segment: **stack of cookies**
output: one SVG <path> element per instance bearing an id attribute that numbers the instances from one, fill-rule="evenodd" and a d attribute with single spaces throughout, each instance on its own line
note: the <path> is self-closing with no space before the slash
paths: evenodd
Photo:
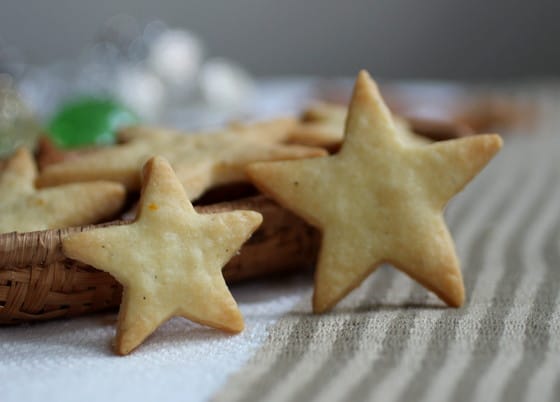
<path id="1" fill-rule="evenodd" d="M 281 119 L 251 124 L 234 123 L 217 132 L 185 133 L 159 128 L 129 127 L 118 133 L 118 144 L 109 147 L 62 151 L 43 141 L 36 160 L 23 148 L 0 164 L 0 323 L 7 323 L 80 314 L 120 305 L 115 351 L 127 355 L 169 317 L 178 316 L 228 332 L 240 332 L 244 322 L 226 283 L 232 281 L 315 265 L 314 313 L 328 311 L 382 263 L 389 263 L 411 276 L 451 306 L 461 306 L 464 300 L 463 282 L 452 240 L 443 220 L 443 209 L 450 198 L 462 189 L 486 164 L 502 145 L 498 135 L 478 135 L 433 143 L 429 138 L 416 134 L 408 122 L 389 113 L 374 82 L 365 71 L 358 76 L 349 108 L 325 104 L 314 105 L 299 119 Z"/>

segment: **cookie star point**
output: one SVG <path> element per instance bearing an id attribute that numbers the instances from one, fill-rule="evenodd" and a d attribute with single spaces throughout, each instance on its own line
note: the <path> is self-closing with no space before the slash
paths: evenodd
<path id="1" fill-rule="evenodd" d="M 34 183 L 37 173 L 36 165 L 30 152 L 25 148 L 20 148 L 9 158 L 0 174 L 0 210 L 9 212 L 0 214 L 0 233 L 15 231 L 24 232 L 49 229 L 54 229 L 95 223 L 110 218 L 119 211 L 124 203 L 125 195 L 124 187 L 117 183 L 100 181 L 87 183 L 77 183 L 46 189 L 36 189 Z"/>
<path id="2" fill-rule="evenodd" d="M 37 169 L 30 152 L 25 148 L 18 148 L 10 158 L 6 161 L 6 165 L 1 173 L 0 180 L 0 185 L 5 191 L 20 192 L 29 192 L 33 187 L 33 182 L 37 175 Z"/>
<path id="3" fill-rule="evenodd" d="M 465 186 L 488 162 L 501 147 L 501 139 L 495 135 L 485 135 L 431 144 L 418 145 L 404 142 L 399 136 L 398 129 L 380 95 L 376 85 L 365 71 L 358 75 L 347 118 L 345 138 L 339 153 L 322 158 L 294 161 L 257 163 L 249 166 L 248 173 L 257 187 L 322 231 L 323 239 L 316 269 L 313 305 L 315 313 L 327 311 L 357 286 L 382 263 L 388 263 L 404 272 L 437 295 L 450 306 L 461 306 L 465 300 L 463 282 L 453 242 L 443 219 L 443 209 L 448 200 Z"/>
<path id="4" fill-rule="evenodd" d="M 452 197 L 463 189 L 484 167 L 489 161 L 503 146 L 503 142 L 499 134 L 481 134 L 457 139 L 437 142 L 425 149 L 416 151 L 422 156 L 422 161 L 427 167 L 424 171 L 424 181 L 433 193 L 439 200 L 439 204 L 442 209 Z"/>
<path id="5" fill-rule="evenodd" d="M 238 211 L 210 214 L 197 214 L 169 163 L 164 158 L 154 157 L 147 162 L 143 170 L 143 186 L 137 218 L 130 224 L 96 229 L 67 237 L 63 242 L 63 249 L 66 255 L 112 274 L 123 286 L 123 299 L 119 315 L 115 348 L 118 354 L 127 354 L 142 343 L 158 326 L 171 317 L 181 316 L 195 322 L 233 333 L 241 331 L 244 326 L 242 316 L 223 278 L 221 269 L 261 223 L 262 215 L 252 211 Z"/>
<path id="6" fill-rule="evenodd" d="M 370 143 L 376 145 L 389 142 L 396 142 L 398 137 L 392 115 L 382 97 L 376 82 L 372 79 L 367 71 L 361 70 L 357 77 L 349 107 L 348 115 L 345 126 L 345 139 L 342 145 L 343 149 L 348 146 L 349 141 L 358 141 L 362 144 Z"/>

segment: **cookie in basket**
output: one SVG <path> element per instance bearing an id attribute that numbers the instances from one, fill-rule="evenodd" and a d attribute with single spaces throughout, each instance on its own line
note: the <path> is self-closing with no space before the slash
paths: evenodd
<path id="1" fill-rule="evenodd" d="M 404 141 L 374 82 L 366 71 L 362 71 L 358 76 L 350 106 L 344 142 L 339 152 L 330 156 L 306 160 L 256 163 L 248 167 L 248 174 L 261 190 L 321 230 L 322 240 L 315 276 L 313 307 L 315 312 L 326 312 L 358 285 L 382 263 L 390 263 L 436 294 L 450 306 L 461 306 L 464 302 L 464 286 L 453 242 L 443 218 L 443 209 L 450 198 L 460 191 L 489 161 L 501 149 L 502 142 L 498 134 L 480 135 L 430 144 L 417 145 Z"/>
<path id="2" fill-rule="evenodd" d="M 63 252 L 69 257 L 110 273 L 123 285 L 123 296 L 117 325 L 116 350 L 119 354 L 127 354 L 138 346 L 161 324 L 172 316 L 181 316 L 198 323 L 230 332 L 239 332 L 244 328 L 243 319 L 222 275 L 222 269 L 263 220 L 259 213 L 251 211 L 236 211 L 208 214 L 198 214 L 190 203 L 183 187 L 168 162 L 163 157 L 154 157 L 146 163 L 143 170 L 143 187 L 137 217 L 131 224 L 101 228 L 69 236 L 63 240 Z"/>
<path id="3" fill-rule="evenodd" d="M 0 172 L 0 225 L 0 234 L 14 231 L 25 232 L 74 226 L 96 223 L 114 217 L 122 207 L 125 199 L 125 189 L 121 184 L 103 181 L 70 184 L 46 189 L 36 189 L 34 183 L 37 173 L 35 163 L 29 151 L 24 148 L 19 148 L 9 159 L 3 163 L 4 167 Z"/>
<path id="4" fill-rule="evenodd" d="M 325 155 L 324 149 L 297 145 L 283 145 L 288 129 L 294 125 L 291 120 L 281 119 L 253 125 L 235 125 L 221 132 L 189 135 L 173 130 L 143 127 L 132 127 L 122 130 L 118 136 L 122 144 L 88 153 L 77 158 L 46 166 L 38 179 L 38 184 L 43 187 L 78 181 L 102 180 L 111 180 L 121 183 L 131 190 L 140 188 L 140 173 L 143 163 L 152 155 L 161 155 L 169 161 L 187 192 L 190 200 L 196 199 L 208 189 L 221 185 L 235 182 L 246 181 L 244 169 L 247 164 L 256 161 L 293 159 Z"/>

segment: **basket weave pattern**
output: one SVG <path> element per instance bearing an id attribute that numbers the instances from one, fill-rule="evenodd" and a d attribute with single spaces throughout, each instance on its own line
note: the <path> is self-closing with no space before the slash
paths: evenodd
<path id="1" fill-rule="evenodd" d="M 101 225 L 23 233 L 9 233 L 0 235 L 0 324 L 13 324 L 25 321 L 46 320 L 55 318 L 75 316 L 117 307 L 120 303 L 122 288 L 111 275 L 66 257 L 62 252 L 61 241 L 67 235 L 103 226 L 130 223 L 123 221 Z M 264 215 L 263 224 L 241 250 L 224 268 L 224 276 L 228 283 L 250 278 L 309 267 L 315 261 L 318 247 L 318 233 L 294 215 L 263 197 L 254 197 L 247 199 L 210 205 L 196 208 L 199 213 L 209 213 L 240 209 L 252 209 Z"/>
<path id="2" fill-rule="evenodd" d="M 62 254 L 61 241 L 68 234 L 89 229 L 89 227 L 76 228 L 25 233 L 11 233 L 1 236 L 0 260 L 2 264 L 0 271 L 0 323 L 4 324 L 41 319 L 49 319 L 64 316 L 74 316 L 104 309 L 118 305 L 122 288 L 110 275 L 78 262 L 68 259 Z"/>

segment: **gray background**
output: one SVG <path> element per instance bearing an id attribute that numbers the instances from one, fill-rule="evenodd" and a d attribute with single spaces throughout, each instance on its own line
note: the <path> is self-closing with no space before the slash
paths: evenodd
<path id="1" fill-rule="evenodd" d="M 205 40 L 210 54 L 230 57 L 242 63 L 255 75 L 310 74 L 324 76 L 352 75 L 361 68 L 368 68 L 374 75 L 389 78 L 436 78 L 486 80 L 504 80 L 525 77 L 547 77 L 560 75 L 560 1 L 543 0 L 539 1 L 515 0 L 508 1 L 476 0 L 451 1 L 439 0 L 355 0 L 351 1 L 319 0 L 302 1 L 242 0 L 193 1 L 111 0 L 81 2 L 70 0 L 0 0 L 0 38 L 21 50 L 29 62 L 42 63 L 73 55 L 91 39 L 110 16 L 123 12 L 135 17 L 143 24 L 158 18 L 175 27 L 184 27 L 196 32 Z"/>

